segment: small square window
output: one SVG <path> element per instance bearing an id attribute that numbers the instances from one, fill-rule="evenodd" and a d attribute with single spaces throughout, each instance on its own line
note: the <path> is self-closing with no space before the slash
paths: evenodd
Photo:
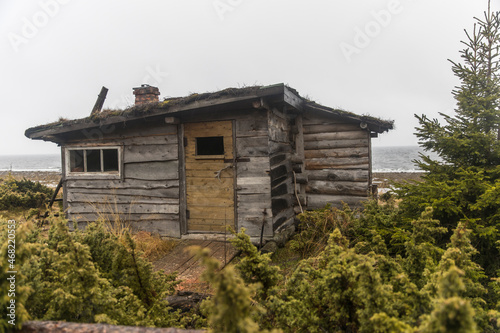
<path id="1" fill-rule="evenodd" d="M 218 136 L 216 137 L 200 137 L 196 138 L 196 156 L 217 155 L 224 155 L 224 141 L 222 136 Z"/>
<path id="2" fill-rule="evenodd" d="M 91 148 L 68 148 L 66 151 L 67 164 L 66 165 L 67 171 L 70 176 L 82 176 L 91 174 L 100 177 L 120 177 L 120 162 L 121 156 L 119 147 L 105 147 L 101 148 L 93 147 Z"/>

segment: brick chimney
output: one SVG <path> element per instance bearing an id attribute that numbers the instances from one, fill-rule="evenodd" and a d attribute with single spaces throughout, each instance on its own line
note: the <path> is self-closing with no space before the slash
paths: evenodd
<path id="1" fill-rule="evenodd" d="M 158 102 L 160 93 L 158 88 L 156 87 L 151 86 L 147 84 L 142 84 L 141 87 L 135 88 L 133 88 L 133 93 L 135 96 L 135 105 L 136 105 L 153 102 Z"/>

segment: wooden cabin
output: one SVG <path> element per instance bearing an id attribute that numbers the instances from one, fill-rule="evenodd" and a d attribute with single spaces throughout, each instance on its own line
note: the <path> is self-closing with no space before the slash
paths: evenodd
<path id="1" fill-rule="evenodd" d="M 244 227 L 250 236 L 268 239 L 294 223 L 295 215 L 301 211 L 323 207 L 328 203 L 338 207 L 344 202 L 355 207 L 372 194 L 371 159 L 371 138 L 393 128 L 392 122 L 326 107 L 301 97 L 295 90 L 283 84 L 278 85 L 232 88 L 212 93 L 196 94 L 180 98 L 170 98 L 160 101 L 158 88 L 145 85 L 134 89 L 137 104 L 124 110 L 98 111 L 83 119 L 61 121 L 28 129 L 25 134 L 28 138 L 54 142 L 61 146 L 64 205 L 68 219 L 84 224 L 107 215 L 119 216 L 135 228 L 178 238 L 202 234 L 209 237 L 224 233 L 228 225 L 238 230 Z"/>

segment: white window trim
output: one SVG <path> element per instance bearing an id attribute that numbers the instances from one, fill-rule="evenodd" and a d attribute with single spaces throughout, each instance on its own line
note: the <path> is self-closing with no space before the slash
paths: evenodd
<path id="1" fill-rule="evenodd" d="M 65 174 L 66 178 L 80 178 L 103 179 L 121 179 L 123 172 L 123 146 L 119 146 L 115 145 L 111 146 L 106 146 L 77 146 L 65 147 L 64 151 L 65 157 Z M 70 152 L 76 150 L 100 150 L 101 160 L 101 169 L 103 166 L 103 149 L 117 149 L 118 153 L 118 172 L 76 172 L 71 172 L 70 163 Z M 86 169 L 86 154 L 83 154 L 84 158 L 84 165 Z"/>

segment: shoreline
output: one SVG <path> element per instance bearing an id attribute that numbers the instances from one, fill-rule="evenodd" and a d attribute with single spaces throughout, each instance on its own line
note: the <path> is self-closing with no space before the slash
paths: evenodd
<path id="1" fill-rule="evenodd" d="M 55 171 L 0 171 L 0 178 L 6 178 L 9 174 L 17 180 L 25 178 L 32 181 L 39 182 L 50 187 L 56 187 L 61 177 L 61 172 Z M 409 181 L 419 181 L 424 172 L 415 172 L 372 172 L 373 184 L 377 184 L 379 188 L 390 188 L 390 183 L 394 182 Z"/>

